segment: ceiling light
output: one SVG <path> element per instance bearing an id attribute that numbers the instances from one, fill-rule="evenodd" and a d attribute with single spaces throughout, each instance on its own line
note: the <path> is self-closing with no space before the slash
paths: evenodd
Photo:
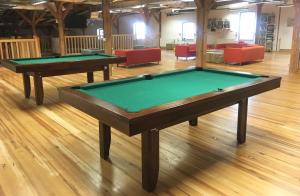
<path id="1" fill-rule="evenodd" d="M 145 7 L 145 3 L 144 5 L 139 5 L 131 7 L 135 9 L 136 9 Z"/>
<path id="2" fill-rule="evenodd" d="M 38 1 L 32 4 L 33 5 L 38 5 L 43 4 L 47 2 L 48 1 L 44 0 L 42 1 Z"/>

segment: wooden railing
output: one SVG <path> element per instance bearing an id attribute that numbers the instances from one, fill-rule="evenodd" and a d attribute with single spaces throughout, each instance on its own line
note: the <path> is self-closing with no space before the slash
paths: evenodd
<path id="1" fill-rule="evenodd" d="M 66 55 L 69 55 L 80 54 L 82 49 L 94 48 L 97 49 L 104 50 L 104 40 L 99 37 L 95 35 L 89 35 L 87 36 L 65 36 L 66 51 Z M 118 35 L 113 35 L 113 50 L 120 49 L 132 49 L 133 47 L 133 36 L 129 34 L 122 34 Z"/>
<path id="2" fill-rule="evenodd" d="M 113 35 L 113 48 L 114 50 L 119 49 L 132 49 L 133 47 L 133 35 L 129 34 L 119 34 L 117 35 Z"/>
<path id="3" fill-rule="evenodd" d="M 0 60 L 5 59 L 25 58 L 30 58 L 39 57 L 41 56 L 40 43 L 38 38 L 35 38 L 31 39 L 0 39 Z"/>
<path id="4" fill-rule="evenodd" d="M 104 44 L 102 39 L 101 39 L 97 36 L 65 36 L 66 52 L 67 55 L 75 54 L 79 54 L 81 53 L 81 49 L 85 49 L 92 48 L 104 50 Z"/>

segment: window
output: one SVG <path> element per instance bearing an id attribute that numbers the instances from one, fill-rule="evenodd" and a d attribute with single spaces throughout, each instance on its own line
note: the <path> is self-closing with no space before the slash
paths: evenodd
<path id="1" fill-rule="evenodd" d="M 256 23 L 256 16 L 255 12 L 241 12 L 240 15 L 240 21 L 239 36 L 239 40 L 252 41 L 255 39 Z"/>
<path id="2" fill-rule="evenodd" d="M 133 25 L 133 33 L 135 38 L 139 40 L 141 39 L 145 39 L 146 29 L 146 27 L 144 22 L 135 22 Z"/>
<path id="3" fill-rule="evenodd" d="M 182 37 L 183 41 L 188 40 L 194 40 L 196 36 L 196 27 L 195 23 L 191 22 L 185 22 L 187 23 L 183 23 L 182 28 Z"/>
<path id="4" fill-rule="evenodd" d="M 98 28 L 97 31 L 97 35 L 99 40 L 100 39 L 104 38 L 104 32 L 102 28 Z"/>
<path id="5" fill-rule="evenodd" d="M 227 18 L 230 22 L 230 30 L 236 33 L 240 32 L 239 31 L 240 19 L 240 15 L 238 14 L 229 14 Z"/>

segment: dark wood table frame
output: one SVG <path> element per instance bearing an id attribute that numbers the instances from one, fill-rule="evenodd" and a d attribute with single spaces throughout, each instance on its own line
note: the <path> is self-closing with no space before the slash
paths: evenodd
<path id="1" fill-rule="evenodd" d="M 118 107 L 99 99 L 94 98 L 77 90 L 76 87 L 67 87 L 59 89 L 59 96 L 62 100 L 80 110 L 99 120 L 99 128 L 100 156 L 104 159 L 108 159 L 111 137 L 111 126 L 127 135 L 132 136 L 141 133 L 142 157 L 142 185 L 145 190 L 152 191 L 155 189 L 158 177 L 159 169 L 159 130 L 187 121 L 192 126 L 197 126 L 197 117 L 238 103 L 237 136 L 238 145 L 244 143 L 246 139 L 247 116 L 248 98 L 255 95 L 280 87 L 281 78 L 272 76 L 261 76 L 264 78 L 259 80 L 245 84 L 224 89 L 220 91 L 212 92 L 169 103 L 143 110 L 136 113 L 129 113 Z"/>
<path id="2" fill-rule="evenodd" d="M 109 64 L 113 64 L 122 63 L 126 61 L 126 57 L 107 57 L 109 58 L 87 60 L 77 61 L 72 61 L 49 63 L 22 65 L 18 64 L 10 60 L 2 60 L 1 65 L 17 73 L 22 73 L 23 77 L 24 92 L 25 98 L 30 98 L 31 89 L 30 76 L 32 76 L 34 82 L 35 96 L 36 104 L 39 105 L 43 104 L 44 97 L 43 82 L 43 77 L 57 76 L 70 74 L 81 73 L 87 72 L 87 82 L 90 83 L 94 82 L 94 78 L 93 71 L 103 71 L 104 75 L 104 80 L 109 80 L 110 75 L 109 72 Z"/>

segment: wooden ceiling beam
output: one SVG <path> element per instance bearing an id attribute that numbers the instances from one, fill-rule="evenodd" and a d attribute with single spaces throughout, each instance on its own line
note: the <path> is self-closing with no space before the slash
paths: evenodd
<path id="1" fill-rule="evenodd" d="M 37 35 L 36 27 L 39 22 L 43 19 L 46 13 L 47 12 L 42 12 L 41 14 L 37 13 L 39 12 L 35 10 L 33 11 L 31 19 L 27 16 L 26 16 L 24 12 L 20 10 L 16 10 L 16 13 L 26 22 L 31 26 L 32 30 L 33 37 L 34 36 L 38 36 Z"/>
<path id="2" fill-rule="evenodd" d="M 159 23 L 160 23 L 160 12 L 154 13 L 153 11 L 152 14 L 152 15 L 156 22 Z M 158 15 L 156 14 L 158 13 Z"/>
<path id="3" fill-rule="evenodd" d="M 149 7 L 145 7 L 141 10 L 143 10 L 142 13 L 144 18 L 145 24 L 148 24 L 151 18 L 151 13 L 149 9 L 147 8 Z"/>
<path id="4" fill-rule="evenodd" d="M 65 55 L 65 42 L 64 35 L 65 37 L 64 28 L 64 20 L 65 18 L 73 7 L 73 5 L 71 4 L 67 4 L 66 7 L 64 7 L 65 3 L 61 1 L 58 1 L 54 2 L 50 2 L 46 3 L 46 7 L 51 13 L 56 20 L 57 22 L 59 38 L 59 43 L 60 53 L 61 55 Z"/>
<path id="5" fill-rule="evenodd" d="M 32 20 L 29 19 L 23 12 L 24 11 L 19 10 L 15 10 L 16 13 L 26 22 L 30 25 L 32 25 Z"/>

